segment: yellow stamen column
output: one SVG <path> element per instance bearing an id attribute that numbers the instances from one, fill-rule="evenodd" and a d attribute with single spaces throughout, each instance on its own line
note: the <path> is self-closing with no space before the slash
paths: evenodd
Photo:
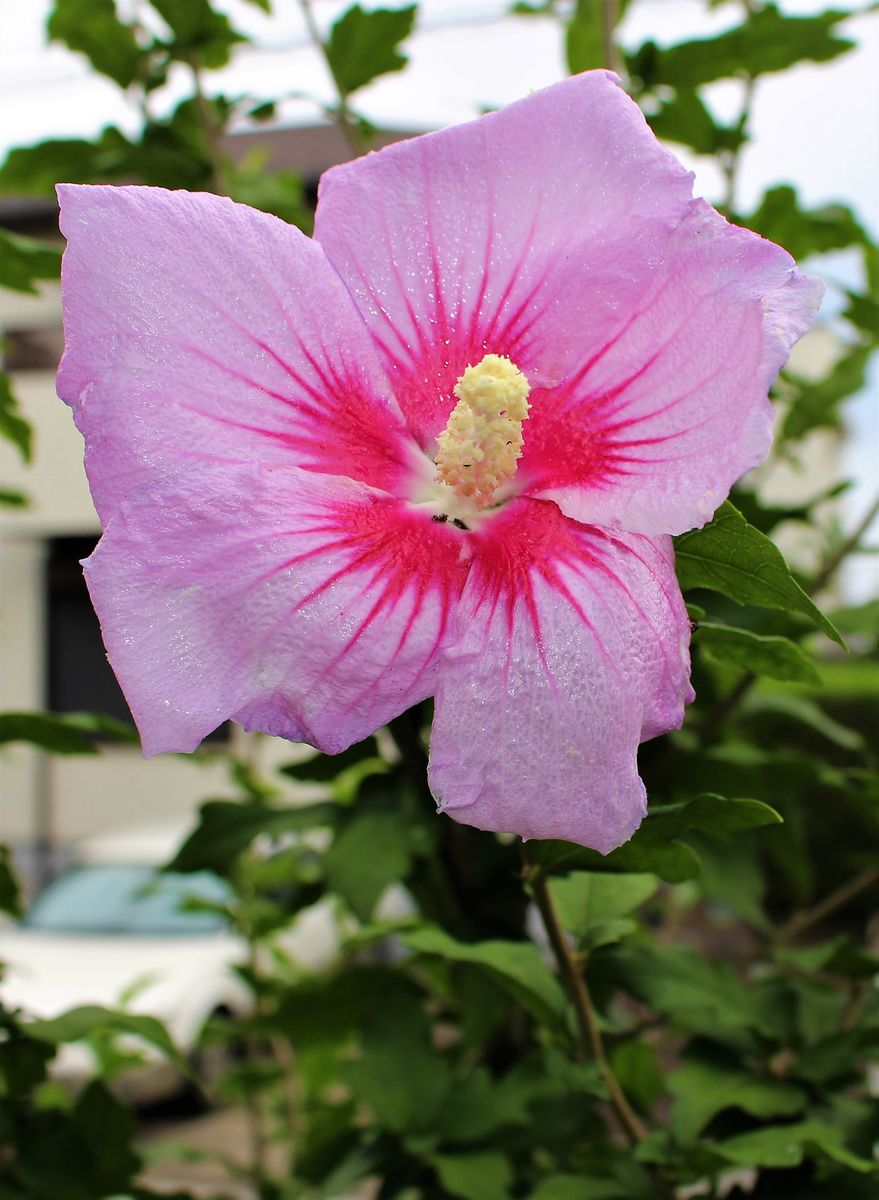
<path id="1" fill-rule="evenodd" d="M 506 357 L 489 353 L 476 365 L 468 366 L 453 390 L 458 401 L 438 442 L 436 479 L 454 490 L 459 497 L 469 499 L 479 510 L 490 504 L 497 488 L 514 475 L 523 445 L 522 426 L 529 413 L 528 398 L 530 387 L 523 373 Z"/>

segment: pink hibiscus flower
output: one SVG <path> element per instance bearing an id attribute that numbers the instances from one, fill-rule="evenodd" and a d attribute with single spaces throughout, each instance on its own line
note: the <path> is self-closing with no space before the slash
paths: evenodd
<path id="1" fill-rule="evenodd" d="M 409 141 L 329 171 L 322 179 L 315 237 L 223 198 L 135 187 L 62 187 L 66 350 L 57 384 L 85 437 L 87 471 L 105 533 L 84 569 L 110 654 L 148 753 L 190 750 L 225 719 L 337 753 L 425 697 L 435 696 L 429 782 L 442 812 L 481 828 L 577 841 L 606 852 L 630 837 L 646 810 L 636 759 L 639 742 L 680 726 L 689 699 L 688 623 L 674 571 L 671 535 L 705 523 L 740 475 L 765 457 L 770 439 L 769 385 L 817 307 L 820 285 L 799 275 L 784 250 L 728 223 L 691 193 L 691 177 L 653 137 L 636 107 L 606 72 L 589 72 L 466 125 Z"/>

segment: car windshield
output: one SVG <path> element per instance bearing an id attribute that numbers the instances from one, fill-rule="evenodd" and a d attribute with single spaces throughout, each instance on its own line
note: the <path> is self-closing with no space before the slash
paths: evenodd
<path id="1" fill-rule="evenodd" d="M 209 906 L 225 903 L 229 896 L 229 888 L 220 878 L 207 871 L 188 874 L 164 874 L 147 865 L 93 864 L 70 869 L 50 884 L 35 901 L 24 922 L 27 928 L 51 932 L 92 934 L 173 935 L 203 934 L 217 931 L 223 927 L 223 916 Z"/>

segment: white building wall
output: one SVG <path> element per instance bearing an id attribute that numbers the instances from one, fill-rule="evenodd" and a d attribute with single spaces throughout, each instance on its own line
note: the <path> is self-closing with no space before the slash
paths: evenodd
<path id="1" fill-rule="evenodd" d="M 0 438 L 0 487 L 24 491 L 30 501 L 26 509 L 0 508 L 0 711 L 39 710 L 45 707 L 45 552 L 49 537 L 98 534 L 99 527 L 82 466 L 82 442 L 67 407 L 56 397 L 53 371 L 26 371 L 13 378 L 14 391 L 35 434 L 33 463 L 24 465 L 12 444 Z M 19 847 L 32 845 L 44 823 L 52 839 L 59 846 L 107 827 L 185 816 L 205 797 L 232 793 L 221 758 L 169 756 L 144 761 L 136 747 L 109 746 L 96 756 L 48 756 L 23 743 L 0 747 L 0 840 Z M 48 328 L 60 324 L 60 299 L 57 285 L 44 288 L 39 299 L 5 292 L 0 297 L 0 329 Z M 272 756 L 284 762 L 297 755 L 297 749 L 278 742 Z"/>

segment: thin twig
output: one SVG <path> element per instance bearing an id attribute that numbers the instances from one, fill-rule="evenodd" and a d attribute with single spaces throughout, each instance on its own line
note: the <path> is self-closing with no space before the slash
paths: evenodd
<path id="1" fill-rule="evenodd" d="M 725 192 L 721 207 L 729 215 L 734 209 L 739 168 L 741 164 L 742 151 L 746 140 L 747 130 L 750 119 L 756 84 L 755 78 L 749 74 L 744 77 L 743 99 L 736 130 L 742 139 L 721 163 L 725 179 Z"/>
<path id="2" fill-rule="evenodd" d="M 436 806 L 428 784 L 428 757 L 421 740 L 421 724 L 418 706 L 404 712 L 390 722 L 388 727 L 400 753 L 402 764 L 422 806 L 430 809 Z M 426 867 L 436 891 L 436 901 L 441 905 L 445 919 L 455 925 L 461 922 L 466 908 L 458 898 L 453 872 L 447 856 L 432 854 L 427 858 Z"/>
<path id="3" fill-rule="evenodd" d="M 792 940 L 813 926 L 820 923 L 860 894 L 879 882 L 879 868 L 868 868 L 843 885 L 833 891 L 817 904 L 811 908 L 796 914 L 776 931 L 776 941 L 783 942 Z"/>
<path id="4" fill-rule="evenodd" d="M 623 70 L 623 64 L 621 55 L 615 39 L 615 33 L 619 20 L 619 11 L 618 0 L 600 0 L 600 14 L 602 49 L 602 65 L 622 76 Z"/>
<path id="5" fill-rule="evenodd" d="M 212 191 L 222 195 L 228 195 L 227 164 L 221 146 L 222 128 L 216 117 L 216 113 L 204 91 L 201 78 L 201 68 L 197 58 L 193 56 L 189 63 L 193 81 L 193 93 L 197 112 L 204 136 L 211 173 Z"/>
<path id="6" fill-rule="evenodd" d="M 348 100 L 347 92 L 340 84 L 329 55 L 327 44 L 321 33 L 313 12 L 310 0 L 298 0 L 308 34 L 313 44 L 323 58 L 337 92 L 338 102 L 336 107 L 337 123 L 349 147 L 353 156 L 357 157 L 362 153 L 364 148 L 357 135 Z"/>
<path id="7" fill-rule="evenodd" d="M 861 541 L 873 522 L 879 515 L 879 493 L 852 533 L 828 558 L 819 570 L 808 589 L 810 595 L 818 592 L 828 583 L 842 563 L 852 552 L 858 549 Z"/>
<path id="8" fill-rule="evenodd" d="M 568 941 L 562 928 L 545 878 L 534 866 L 528 855 L 527 847 L 523 845 L 523 856 L 525 863 L 525 876 L 544 924 L 555 957 L 575 1010 L 581 1037 L 581 1049 L 594 1058 L 608 1091 L 612 1105 L 627 1136 L 633 1145 L 647 1137 L 648 1130 L 631 1106 L 614 1074 L 609 1062 L 581 962 Z"/>
<path id="9" fill-rule="evenodd" d="M 256 932 L 249 911 L 255 899 L 255 892 L 242 859 L 237 866 L 232 882 L 239 902 L 235 922 L 236 931 L 246 945 L 246 971 L 253 997 L 253 1016 L 258 1022 L 264 1013 L 264 999 L 261 989 L 261 967 Z M 259 1089 L 248 1087 L 245 1091 L 243 1106 L 249 1144 L 249 1160 L 243 1172 L 258 1194 L 262 1194 L 263 1187 L 268 1178 L 267 1159 L 269 1141 Z M 259 1060 L 262 1050 L 257 1037 L 251 1035 L 244 1038 L 245 1060 L 249 1068 Z"/>
<path id="10" fill-rule="evenodd" d="M 280 1035 L 271 1036 L 272 1052 L 282 1071 L 282 1099 L 288 1134 L 286 1141 L 287 1159 L 285 1170 L 288 1177 L 292 1175 L 294 1158 L 301 1136 L 300 1102 L 295 1055 L 288 1039 Z"/>
<path id="11" fill-rule="evenodd" d="M 713 740 L 715 734 L 748 693 L 759 677 L 755 672 L 747 671 L 739 680 L 737 684 L 711 710 L 702 725 L 699 732 L 699 744 L 704 747 Z"/>
<path id="12" fill-rule="evenodd" d="M 737 128 L 741 140 L 725 157 L 721 153 L 720 160 L 726 183 L 725 194 L 721 207 L 726 214 L 731 214 L 734 208 L 737 182 L 743 147 L 745 142 L 752 109 L 757 78 L 745 71 L 743 75 L 744 86 Z M 743 14 L 747 22 L 754 16 L 758 6 L 755 0 L 742 0 Z"/>

